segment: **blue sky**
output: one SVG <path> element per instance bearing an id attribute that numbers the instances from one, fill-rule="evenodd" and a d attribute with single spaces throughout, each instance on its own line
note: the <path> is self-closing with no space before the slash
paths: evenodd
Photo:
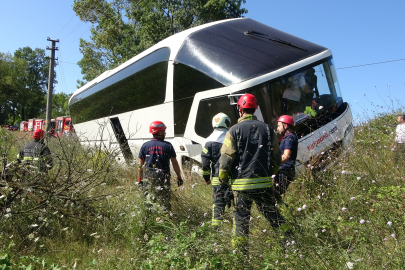
<path id="1" fill-rule="evenodd" d="M 281 1 L 265 0 L 248 0 L 244 6 L 249 12 L 245 16 L 270 26 L 331 49 L 333 53 L 343 99 L 353 105 L 353 116 L 363 118 L 368 115 L 373 116 L 373 110 L 386 111 L 392 107 L 391 99 L 395 108 L 405 103 L 405 60 L 353 68 L 341 68 L 401 59 L 405 59 L 405 25 L 404 20 L 405 0 L 380 1 L 350 0 L 333 1 L 307 0 L 285 0 Z M 2 1 L 0 12 L 0 52 L 8 52 L 12 53 L 20 47 L 43 48 L 50 45 L 46 38 L 60 39 L 58 55 L 60 63 L 56 69 L 59 83 L 54 87 L 57 92 L 73 93 L 76 89 L 76 80 L 82 77 L 79 66 L 76 64 L 82 57 L 79 51 L 79 38 L 89 39 L 91 24 L 81 22 L 72 10 L 73 1 L 63 0 L 42 0 L 30 1 L 15 0 L 11 1 Z M 382 106 L 383 108 L 372 106 L 372 104 Z"/>

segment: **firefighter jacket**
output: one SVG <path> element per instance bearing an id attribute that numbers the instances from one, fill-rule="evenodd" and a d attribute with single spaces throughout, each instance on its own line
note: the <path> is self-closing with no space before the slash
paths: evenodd
<path id="1" fill-rule="evenodd" d="M 202 174 L 206 182 L 210 181 L 210 176 L 212 176 L 212 185 L 217 186 L 215 185 L 220 185 L 219 178 L 219 160 L 221 153 L 221 149 L 227 130 L 226 128 L 217 128 L 206 140 L 205 145 L 201 154 L 202 164 Z"/>
<path id="2" fill-rule="evenodd" d="M 229 129 L 226 134 L 221 152 L 219 170 L 220 181 L 226 183 L 230 182 L 233 190 L 247 190 L 265 188 L 271 187 L 273 183 L 272 175 L 276 174 L 281 163 L 281 153 L 275 132 L 270 126 L 260 121 L 253 115 L 246 115 L 238 119 L 238 123 Z"/>
<path id="3" fill-rule="evenodd" d="M 19 160 L 24 161 L 30 164 L 38 166 L 41 172 L 48 172 L 48 171 L 53 165 L 53 163 L 50 150 L 49 149 L 43 142 L 38 140 L 34 140 L 24 146 L 17 156 L 18 161 Z"/>

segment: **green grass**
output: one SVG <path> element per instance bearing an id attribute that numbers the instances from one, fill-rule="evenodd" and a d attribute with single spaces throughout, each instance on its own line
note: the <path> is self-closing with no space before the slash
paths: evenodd
<path id="1" fill-rule="evenodd" d="M 81 219 L 64 217 L 50 218 L 60 214 L 44 213 L 53 222 L 43 222 L 38 213 L 31 217 L 5 218 L 3 212 L 0 245 L 2 253 L 12 255 L 0 262 L 9 260 L 10 264 L 32 265 L 34 269 L 43 269 L 43 265 L 34 261 L 46 262 L 45 270 L 57 266 L 63 269 L 195 269 L 346 269 L 405 269 L 405 253 L 404 230 L 405 212 L 404 161 L 395 159 L 392 149 L 396 123 L 394 115 L 384 114 L 356 127 L 353 150 L 335 162 L 334 166 L 325 171 L 317 172 L 308 169 L 291 184 L 284 199 L 286 203 L 279 206 L 294 232 L 299 248 L 285 251 L 280 245 L 280 233 L 274 231 L 254 207 L 250 230 L 250 253 L 248 257 L 233 253 L 231 245 L 232 213 L 230 209 L 226 210 L 226 221 L 219 232 L 214 232 L 210 225 L 212 202 L 212 188 L 196 175 L 185 181 L 184 189 L 176 187 L 173 180 L 172 217 L 157 212 L 151 213 L 144 208 L 142 192 L 134 185 L 137 178 L 135 167 L 123 169 L 113 166 L 108 172 L 106 184 L 98 187 L 106 193 L 118 193 L 93 203 L 92 207 L 98 210 L 92 219 L 90 214 L 77 212 Z M 34 223 L 40 225 L 34 230 L 28 226 Z M 71 158 L 80 158 L 78 150 Z M 32 260 L 20 256 L 35 256 Z M 12 224 L 20 224 L 18 231 Z"/>

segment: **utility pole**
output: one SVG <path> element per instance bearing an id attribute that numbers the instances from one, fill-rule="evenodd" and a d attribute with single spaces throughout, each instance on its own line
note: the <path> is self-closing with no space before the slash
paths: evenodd
<path id="1" fill-rule="evenodd" d="M 59 42 L 59 40 L 51 40 L 48 36 L 47 40 L 52 42 L 51 48 L 50 49 L 47 45 L 46 49 L 51 51 L 50 63 L 49 67 L 48 86 L 47 100 L 46 115 L 46 131 L 49 132 L 51 125 L 50 126 L 52 115 L 52 98 L 53 90 L 54 70 L 54 61 L 58 59 L 55 59 L 55 51 L 58 50 L 58 47 L 55 47 L 56 42 Z"/>

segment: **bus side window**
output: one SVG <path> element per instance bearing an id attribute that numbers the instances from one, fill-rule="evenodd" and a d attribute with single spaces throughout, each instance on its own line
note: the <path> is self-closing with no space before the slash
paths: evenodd
<path id="1" fill-rule="evenodd" d="M 212 133 L 213 129 L 212 124 L 212 120 L 215 115 L 221 112 L 226 114 L 231 120 L 231 127 L 237 123 L 237 118 L 236 111 L 233 106 L 229 104 L 229 99 L 226 95 L 221 97 L 217 97 L 200 101 L 197 113 L 197 116 L 195 124 L 195 130 L 196 134 L 204 138 L 206 138 Z"/>
<path id="2" fill-rule="evenodd" d="M 176 136 L 181 136 L 184 134 L 186 126 L 195 94 L 199 92 L 224 87 L 224 85 L 198 70 L 183 64 L 177 62 L 174 69 L 173 87 L 174 109 L 174 124 L 175 122 L 174 131 Z M 229 106 L 229 99 L 228 104 Z"/>
<path id="3" fill-rule="evenodd" d="M 70 105 L 74 124 L 76 124 L 108 116 L 132 111 L 156 105 L 162 104 L 165 100 L 168 62 L 170 51 L 168 48 L 162 48 L 141 59 L 91 87 L 76 97 L 76 101 Z"/>

